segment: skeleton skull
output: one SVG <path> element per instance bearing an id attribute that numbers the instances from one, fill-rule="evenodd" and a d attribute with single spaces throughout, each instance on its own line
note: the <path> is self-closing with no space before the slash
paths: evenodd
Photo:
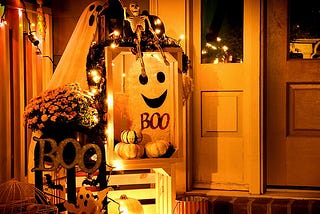
<path id="1" fill-rule="evenodd" d="M 134 2 L 136 3 L 131 3 L 129 6 L 129 8 L 131 12 L 133 15 L 134 16 L 139 16 L 140 12 L 140 8 L 138 4 L 139 3 Z"/>
<path id="2" fill-rule="evenodd" d="M 137 57 L 139 60 L 141 64 L 141 74 L 144 79 L 146 76 L 145 66 L 144 64 L 140 46 L 142 31 L 143 33 L 146 29 L 146 21 L 148 24 L 148 26 L 156 41 L 157 42 L 154 42 L 155 46 L 159 49 L 166 65 L 169 66 L 169 62 L 167 61 L 166 57 L 163 52 L 161 47 L 159 44 L 159 39 L 156 34 L 156 33 L 152 27 L 149 19 L 148 16 L 144 15 L 140 15 L 140 8 L 137 2 L 131 2 L 129 5 L 130 12 L 131 12 L 133 16 L 129 17 L 127 17 L 126 10 L 126 8 L 124 8 L 124 19 L 128 21 L 129 21 L 131 29 L 136 35 L 138 39 L 134 39 L 137 46 Z"/>

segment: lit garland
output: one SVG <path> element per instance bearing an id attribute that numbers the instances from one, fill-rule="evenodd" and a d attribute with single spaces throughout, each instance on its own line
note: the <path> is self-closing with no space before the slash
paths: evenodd
<path id="1" fill-rule="evenodd" d="M 99 43 L 93 43 L 89 50 L 86 63 L 87 81 L 90 90 L 93 94 L 97 103 L 100 116 L 104 120 L 100 120 L 99 129 L 100 136 L 106 136 L 105 127 L 107 127 L 106 114 L 105 109 L 107 109 L 107 105 L 105 101 L 106 97 L 106 82 L 105 55 L 104 49 L 107 46 L 114 48 L 121 47 L 131 47 L 131 51 L 135 56 L 137 53 L 137 45 L 135 41 L 136 35 L 132 31 L 128 22 L 124 22 L 123 28 L 121 32 L 115 27 L 110 27 L 115 29 L 113 32 L 106 36 L 105 40 Z M 157 34 L 157 38 L 155 38 L 147 26 L 146 29 L 142 34 L 140 43 L 142 52 L 150 52 L 158 50 L 157 44 L 162 48 L 171 47 L 180 47 L 180 39 L 178 40 L 172 38 L 165 35 L 165 28 L 163 23 L 159 17 L 153 15 L 149 15 L 145 10 L 142 15 L 147 15 L 153 28 Z M 182 72 L 186 73 L 189 68 L 190 62 L 188 56 L 183 53 L 182 60 Z M 103 10 L 102 12 L 99 14 L 103 14 Z"/>
<path id="2" fill-rule="evenodd" d="M 43 41 L 45 40 L 46 33 L 46 29 L 47 27 L 42 5 L 43 5 L 43 0 L 37 0 L 37 2 L 39 6 L 37 9 L 38 14 L 37 16 L 38 26 L 38 30 L 41 36 Z"/>
<path id="3" fill-rule="evenodd" d="M 98 96 L 103 96 L 106 94 L 102 94 L 106 86 L 104 76 L 106 75 L 105 66 L 105 62 L 104 47 L 109 46 L 114 48 L 119 47 L 132 47 L 131 51 L 135 56 L 137 53 L 137 49 L 135 41 L 135 36 L 131 33 L 127 33 L 131 30 L 129 26 L 125 25 L 123 31 L 123 35 L 119 34 L 119 32 L 115 31 L 108 36 L 108 39 L 103 42 L 99 43 L 94 43 L 90 48 L 88 53 L 86 66 L 87 68 L 87 78 L 89 87 L 92 92 L 97 92 L 94 94 L 99 94 Z M 180 41 L 172 38 L 165 35 L 163 22 L 156 16 L 149 15 L 150 22 L 158 25 L 155 25 L 156 32 L 158 32 L 159 44 L 161 48 L 172 47 L 180 47 Z M 155 39 L 150 31 L 146 30 L 143 34 L 141 38 L 141 52 L 151 52 L 157 50 L 155 43 Z M 183 72 L 186 73 L 189 68 L 190 61 L 187 55 L 183 54 Z M 101 77 L 98 82 L 94 80 L 95 76 L 91 75 L 93 70 L 97 70 Z"/>

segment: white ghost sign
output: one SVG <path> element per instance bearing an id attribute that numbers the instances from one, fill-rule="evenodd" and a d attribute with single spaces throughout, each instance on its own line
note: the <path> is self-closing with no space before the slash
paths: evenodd
<path id="1" fill-rule="evenodd" d="M 145 52 L 143 55 L 146 71 L 146 76 L 141 75 L 141 65 L 134 55 L 130 54 L 124 55 L 120 57 L 116 57 L 113 62 L 115 67 L 121 67 L 124 72 L 121 76 L 118 74 L 113 74 L 119 77 L 114 77 L 114 88 L 115 92 L 114 99 L 114 106 L 115 116 L 114 121 L 122 121 L 120 126 L 115 124 L 115 129 L 116 135 L 124 129 L 141 130 L 143 137 L 143 143 L 158 140 L 166 140 L 172 143 L 174 131 L 174 103 L 176 102 L 174 94 L 174 72 L 178 72 L 173 69 L 177 62 L 169 53 L 168 57 L 170 65 L 168 66 L 164 63 L 163 58 L 159 52 Z M 121 80 L 121 84 L 117 83 Z M 115 68 L 115 73 L 118 72 Z"/>

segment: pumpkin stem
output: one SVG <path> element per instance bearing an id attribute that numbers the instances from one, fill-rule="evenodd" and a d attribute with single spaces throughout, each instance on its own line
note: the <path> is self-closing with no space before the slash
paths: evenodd
<path id="1" fill-rule="evenodd" d="M 120 199 L 128 199 L 126 195 L 124 194 L 120 196 Z"/>

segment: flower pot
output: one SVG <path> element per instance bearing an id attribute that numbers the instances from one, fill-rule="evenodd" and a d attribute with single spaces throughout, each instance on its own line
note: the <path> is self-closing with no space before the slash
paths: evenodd
<path id="1" fill-rule="evenodd" d="M 176 205 L 173 211 L 173 214 L 207 214 L 208 212 L 208 198 L 204 195 L 200 194 L 202 195 L 193 195 L 185 194 L 183 195 L 177 196 L 176 203 Z"/>

